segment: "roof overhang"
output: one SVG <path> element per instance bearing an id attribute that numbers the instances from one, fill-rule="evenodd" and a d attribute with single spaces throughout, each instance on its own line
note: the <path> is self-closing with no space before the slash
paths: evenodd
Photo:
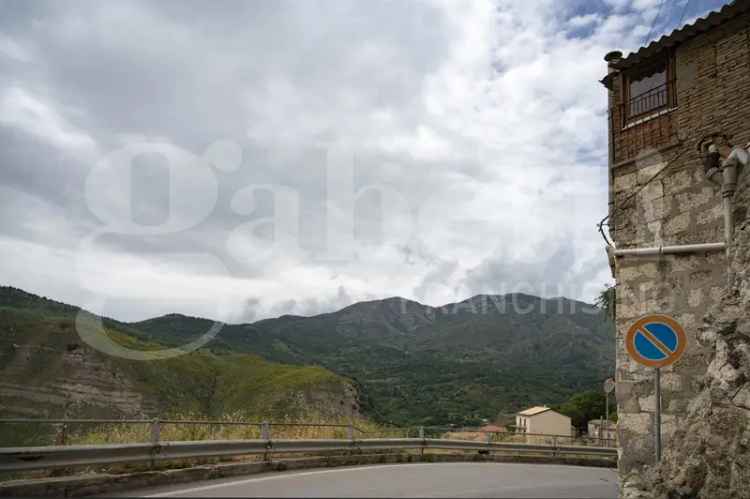
<path id="1" fill-rule="evenodd" d="M 548 407 L 533 407 L 517 413 L 517 415 L 528 417 L 534 416 L 545 412 L 551 411 L 552 409 Z"/>
<path id="2" fill-rule="evenodd" d="M 630 53 L 627 57 L 611 63 L 610 67 L 619 70 L 624 70 L 634 66 L 660 53 L 664 50 L 674 47 L 700 34 L 708 31 L 750 10 L 750 0 L 735 0 L 717 11 L 713 11 L 704 17 L 673 31 L 668 35 L 662 36 L 659 40 L 653 41 L 648 45 L 641 48 L 635 52 Z M 600 81 L 609 88 L 611 87 L 612 72 Z"/>

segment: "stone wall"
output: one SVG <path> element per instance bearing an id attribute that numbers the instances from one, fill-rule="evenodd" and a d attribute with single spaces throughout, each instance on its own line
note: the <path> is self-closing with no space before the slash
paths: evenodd
<path id="1" fill-rule="evenodd" d="M 664 455 L 660 466 L 642 466 L 648 460 L 643 451 L 648 448 L 645 426 L 650 423 L 648 412 L 638 415 L 636 401 L 652 405 L 653 396 L 635 392 L 629 387 L 623 390 L 618 385 L 618 399 L 622 410 L 632 409 L 621 422 L 621 438 L 625 439 L 620 466 L 624 497 L 705 498 L 713 499 L 750 497 L 750 222 L 746 218 L 746 211 L 750 204 L 750 171 L 743 171 L 740 177 L 739 189 L 735 197 L 737 226 L 729 252 L 729 263 L 723 267 L 725 284 L 716 300 L 688 327 L 693 337 L 687 361 L 694 364 L 689 389 L 684 391 L 670 389 L 671 380 L 665 383 L 664 401 L 669 408 L 680 407 L 679 414 L 670 415 L 664 430 Z M 678 373 L 685 370 L 682 360 L 672 371 Z"/>
<path id="2" fill-rule="evenodd" d="M 697 382 L 699 392 L 689 400 L 680 426 L 673 432 L 661 466 L 649 471 L 640 483 L 636 482 L 633 489 L 645 489 L 660 497 L 696 497 L 709 498 L 750 497 L 750 279 L 750 224 L 744 217 L 745 210 L 750 206 L 750 172 L 744 171 L 735 200 L 737 204 L 736 217 L 738 223 L 729 253 L 728 284 L 720 299 L 705 315 L 697 328 L 697 347 L 707 354 L 708 367 Z"/>
<path id="3" fill-rule="evenodd" d="M 692 467 L 684 450 L 691 440 L 691 425 L 700 424 L 706 414 L 716 414 L 716 428 L 744 427 L 728 392 L 718 397 L 730 412 L 713 413 L 712 386 L 727 377 L 726 359 L 736 357 L 744 346 L 729 346 L 719 331 L 732 330 L 732 319 L 726 316 L 728 308 L 736 309 L 737 291 L 748 287 L 738 269 L 750 265 L 750 260 L 736 261 L 750 249 L 750 237 L 741 236 L 729 259 L 724 253 L 673 255 L 652 258 L 636 257 L 618 258 L 614 269 L 617 285 L 617 395 L 621 449 L 620 470 L 624 496 L 665 497 L 670 496 L 735 497 L 723 494 L 728 490 L 708 486 L 703 493 Z M 725 133 L 735 145 L 750 142 L 750 15 L 744 15 L 676 46 L 674 53 L 677 107 L 667 113 L 626 129 L 613 119 L 614 160 L 611 173 L 614 208 L 609 231 L 618 248 L 724 241 L 720 188 L 706 181 L 697 144 L 706 134 Z M 680 363 L 662 370 L 663 443 L 665 451 L 663 469 L 683 477 L 669 483 L 682 492 L 655 487 L 660 483 L 654 461 L 652 431 L 655 402 L 653 370 L 630 361 L 624 345 L 624 335 L 635 319 L 647 313 L 669 313 L 685 327 L 690 345 Z M 729 466 L 739 441 L 729 438 L 690 447 L 697 452 L 717 452 L 714 481 L 729 480 L 718 468 Z M 620 100 L 622 81 L 615 76 L 611 96 L 613 115 Z M 738 193 L 737 218 L 744 219 L 748 202 Z M 736 495 L 738 483 L 747 486 L 745 479 L 732 478 Z M 750 476 L 750 465 L 742 476 Z M 696 458 L 706 467 L 706 459 Z"/>

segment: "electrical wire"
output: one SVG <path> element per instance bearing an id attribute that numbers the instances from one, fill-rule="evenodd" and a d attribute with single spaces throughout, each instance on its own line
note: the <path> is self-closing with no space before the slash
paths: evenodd
<path id="1" fill-rule="evenodd" d="M 645 46 L 646 42 L 650 40 L 652 33 L 654 30 L 657 21 L 661 15 L 662 10 L 665 3 L 666 3 L 665 0 L 661 0 L 657 14 L 652 21 L 650 29 L 646 37 L 641 44 Z"/>
<path id="2" fill-rule="evenodd" d="M 614 245 L 607 237 L 603 227 L 609 225 L 607 222 L 612 216 L 626 207 L 627 203 L 634 199 L 642 190 L 671 166 L 678 159 L 684 154 L 687 149 L 683 148 L 669 161 L 636 190 L 628 195 L 619 205 L 614 207 L 612 211 L 603 218 L 597 225 L 597 227 L 605 242 L 610 247 L 614 247 Z"/>
<path id="3" fill-rule="evenodd" d="M 600 233 L 607 246 L 612 247 L 614 247 L 614 245 L 609 239 L 604 231 L 603 227 L 608 224 L 605 223 L 609 217 L 609 215 L 608 215 L 597 224 L 598 230 Z"/>
<path id="4" fill-rule="evenodd" d="M 692 1 L 693 0 L 687 0 L 684 6 L 678 23 L 677 26 L 678 29 L 682 27 L 682 23 L 688 7 Z"/>

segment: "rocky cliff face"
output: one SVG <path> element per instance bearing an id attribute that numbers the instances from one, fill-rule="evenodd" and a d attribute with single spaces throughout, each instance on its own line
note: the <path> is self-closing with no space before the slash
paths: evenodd
<path id="1" fill-rule="evenodd" d="M 136 361 L 109 356 L 82 342 L 75 329 L 76 310 L 11 288 L 0 288 L 0 417 L 73 418 L 122 418 L 192 415 L 209 418 L 232 417 L 302 418 L 312 416 L 328 419 L 359 417 L 358 392 L 351 381 L 318 366 L 295 366 L 266 361 L 252 354 L 215 354 L 209 351 L 196 352 L 166 360 Z M 128 329 L 113 322 L 107 328 L 108 332 L 139 345 Z M 143 347 L 152 348 L 159 345 L 143 343 Z"/>
<path id="2" fill-rule="evenodd" d="M 84 415 L 92 413 L 102 417 L 119 416 L 137 416 L 154 412 L 153 403 L 135 390 L 131 381 L 106 362 L 80 347 L 70 351 L 59 351 L 40 345 L 16 345 L 14 358 L 2 369 L 3 378 L 0 382 L 0 396 L 3 413 L 29 417 L 61 417 L 67 415 Z M 43 382 L 36 384 L 30 382 L 29 375 L 41 369 L 52 375 Z M 50 364 L 57 366 L 54 370 L 48 371 Z"/>
<path id="3" fill-rule="evenodd" d="M 719 303 L 705 316 L 698 339 L 700 346 L 710 351 L 710 362 L 703 378 L 700 392 L 689 402 L 685 423 L 675 431 L 666 447 L 661 466 L 635 473 L 625 479 L 624 497 L 705 498 L 712 499 L 750 497 L 750 223 L 747 219 L 747 211 L 750 206 L 750 172 L 744 171 L 735 200 L 736 232 L 730 249 L 727 287 Z"/>
<path id="4" fill-rule="evenodd" d="M 156 399 L 140 392 L 131 378 L 108 358 L 83 344 L 70 329 L 70 322 L 61 318 L 57 324 L 43 324 L 53 328 L 54 334 L 26 334 L 25 321 L 18 322 L 15 314 L 5 311 L 1 315 L 4 330 L 0 340 L 0 371 L 3 375 L 0 379 L 0 413 L 6 416 L 40 417 L 133 417 L 153 414 L 156 410 Z"/>

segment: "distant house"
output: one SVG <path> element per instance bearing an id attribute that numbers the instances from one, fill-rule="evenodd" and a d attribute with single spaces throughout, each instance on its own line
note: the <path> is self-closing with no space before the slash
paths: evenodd
<path id="1" fill-rule="evenodd" d="M 592 438 L 598 438 L 610 441 L 615 441 L 617 438 L 616 423 L 609 421 L 604 421 L 600 419 L 588 421 L 588 436 Z"/>
<path id="2" fill-rule="evenodd" d="M 520 433 L 567 436 L 571 436 L 573 432 L 570 418 L 551 409 L 545 406 L 536 406 L 525 410 L 521 411 L 516 414 L 516 431 Z"/>

